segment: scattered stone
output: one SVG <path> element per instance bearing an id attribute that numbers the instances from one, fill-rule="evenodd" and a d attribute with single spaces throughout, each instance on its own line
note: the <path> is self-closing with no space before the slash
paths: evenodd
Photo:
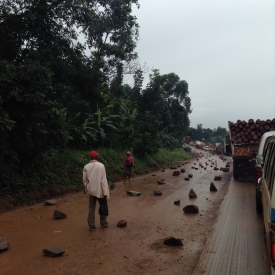
<path id="1" fill-rule="evenodd" d="M 188 174 L 188 177 L 191 178 L 194 176 L 192 174 Z"/>
<path id="2" fill-rule="evenodd" d="M 161 185 L 165 184 L 167 183 L 163 180 L 165 179 L 160 179 L 162 180 L 157 180 L 157 183 Z"/>
<path id="3" fill-rule="evenodd" d="M 165 245 L 174 246 L 183 246 L 182 240 L 176 237 L 171 236 L 169 237 L 168 237 L 164 239 L 164 243 Z"/>
<path id="4" fill-rule="evenodd" d="M 220 170 L 216 167 L 214 167 L 214 170 Z"/>
<path id="5" fill-rule="evenodd" d="M 161 172 L 165 172 L 165 169 L 161 169 Z"/>
<path id="6" fill-rule="evenodd" d="M 157 190 L 153 190 L 154 194 L 155 195 L 159 196 L 162 195 L 162 192 Z"/>
<path id="7" fill-rule="evenodd" d="M 55 210 L 53 215 L 54 219 L 64 219 L 68 216 L 67 215 L 60 211 L 56 210 Z"/>
<path id="8" fill-rule="evenodd" d="M 133 196 L 137 196 L 141 195 L 141 193 L 136 191 L 127 191 L 126 193 L 129 195 Z"/>
<path id="9" fill-rule="evenodd" d="M 229 168 L 231 166 L 228 164 L 226 164 L 226 167 Z"/>
<path id="10" fill-rule="evenodd" d="M 206 167 L 203 169 L 206 170 Z"/>
<path id="11" fill-rule="evenodd" d="M 177 169 L 177 167 L 175 166 L 171 166 L 170 169 Z"/>
<path id="12" fill-rule="evenodd" d="M 115 186 L 115 183 L 111 183 L 110 186 L 110 190 L 114 190 Z"/>
<path id="13" fill-rule="evenodd" d="M 198 170 L 198 168 L 195 168 L 195 170 Z"/>
<path id="14" fill-rule="evenodd" d="M 189 193 L 189 197 L 190 199 L 195 198 L 197 198 L 197 195 L 193 189 L 191 189 Z"/>
<path id="15" fill-rule="evenodd" d="M 174 202 L 175 205 L 180 205 L 180 200 L 177 200 L 175 201 Z"/>
<path id="16" fill-rule="evenodd" d="M 152 176 L 156 176 L 156 174 L 152 174 Z"/>
<path id="17" fill-rule="evenodd" d="M 217 181 L 221 180 L 221 176 L 215 176 L 214 181 Z"/>
<path id="18" fill-rule="evenodd" d="M 3 238 L 0 238 L 0 252 L 7 250 L 10 246 L 9 242 L 8 241 L 5 237 L 1 237 Z"/>
<path id="19" fill-rule="evenodd" d="M 183 210 L 185 213 L 199 213 L 199 208 L 195 205 L 188 205 L 184 207 Z"/>
<path id="20" fill-rule="evenodd" d="M 210 187 L 210 191 L 215 192 L 217 191 L 217 189 L 214 183 L 212 182 L 211 181 Z"/>
<path id="21" fill-rule="evenodd" d="M 181 173 L 184 173 L 185 171 L 185 169 L 181 169 Z"/>
<path id="22" fill-rule="evenodd" d="M 174 171 L 173 174 L 173 176 L 179 176 L 180 175 L 180 171 Z"/>
<path id="23" fill-rule="evenodd" d="M 229 168 L 225 168 L 224 167 L 223 172 L 229 172 Z"/>
<path id="24" fill-rule="evenodd" d="M 189 178 L 185 178 L 186 181 L 189 181 Z"/>
<path id="25" fill-rule="evenodd" d="M 43 202 L 45 203 L 43 204 L 48 205 L 55 205 L 56 204 L 56 200 L 55 199 L 51 199 Z"/>
<path id="26" fill-rule="evenodd" d="M 117 227 L 126 227 L 127 225 L 127 221 L 125 220 L 121 220 L 117 223 Z"/>
<path id="27" fill-rule="evenodd" d="M 65 251 L 59 248 L 56 247 L 53 247 L 49 248 L 43 249 L 43 254 L 44 252 L 45 256 L 52 257 L 62 256 L 63 255 Z"/>

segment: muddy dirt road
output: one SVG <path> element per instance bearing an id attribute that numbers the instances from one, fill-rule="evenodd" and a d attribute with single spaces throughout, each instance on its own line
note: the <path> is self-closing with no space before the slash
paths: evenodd
<path id="1" fill-rule="evenodd" d="M 97 228 L 95 232 L 90 232 L 87 225 L 88 195 L 79 193 L 57 198 L 57 205 L 45 207 L 43 203 L 9 212 L 0 215 L 0 237 L 6 237 L 10 243 L 10 249 L 0 254 L 0 274 L 6 275 L 15 274 L 42 274 L 76 275 L 81 274 L 138 274 L 192 274 L 198 263 L 207 240 L 213 231 L 215 223 L 218 219 L 220 206 L 227 192 L 232 173 L 213 169 L 211 162 L 217 160 L 217 167 L 224 167 L 226 162 L 217 156 L 203 157 L 199 160 L 206 169 L 199 167 L 197 159 L 177 168 L 184 168 L 186 172 L 177 177 L 172 176 L 173 171 L 168 168 L 163 172 L 159 171 L 145 176 L 137 177 L 127 183 L 117 182 L 115 189 L 111 191 L 111 197 L 108 201 L 109 207 L 108 228 L 100 228 L 98 215 L 96 215 Z M 53 258 L 44 256 L 42 250 L 48 247 L 58 247 L 65 250 L 64 256 Z M 163 239 L 170 236 L 174 236 L 182 239 L 184 247 L 171 247 L 163 245 Z M 200 210 L 200 214 L 184 214 L 182 208 L 189 204 L 196 204 Z M 68 215 L 65 220 L 53 220 L 53 213 L 56 208 Z M 124 229 L 116 227 L 118 220 L 127 220 L 128 224 Z M 141 196 L 134 197 L 126 194 L 129 189 L 141 192 Z M 198 194 L 198 199 L 190 199 L 188 195 L 191 188 Z M 209 192 L 210 182 L 214 182 L 219 192 Z M 166 185 L 160 185 L 156 183 L 157 179 L 165 179 Z M 163 196 L 154 196 L 153 190 L 158 190 L 162 192 Z M 221 181 L 213 181 L 216 174 L 222 176 Z M 194 175 L 188 182 L 184 179 L 190 173 Z M 179 206 L 174 205 L 174 200 L 180 200 Z M 219 274 L 217 273 L 197 273 L 201 274 Z M 198 167 L 197 171 L 191 167 Z M 198 271 L 204 271 L 204 267 Z"/>

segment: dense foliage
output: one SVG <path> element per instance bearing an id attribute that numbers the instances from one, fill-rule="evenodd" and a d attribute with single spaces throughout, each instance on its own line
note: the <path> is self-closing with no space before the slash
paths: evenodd
<path id="1" fill-rule="evenodd" d="M 24 174 L 25 178 L 32 179 L 34 171 L 45 169 L 39 165 L 43 155 L 70 148 L 87 149 L 102 147 L 121 150 L 130 149 L 137 155 L 142 156 L 156 152 L 161 147 L 172 149 L 179 146 L 189 126 L 188 116 L 191 112 L 191 101 L 188 95 L 188 84 L 173 73 L 161 76 L 157 70 L 153 70 L 146 88 L 143 88 L 143 72 L 138 66 L 134 67 L 134 86 L 123 85 L 123 78 L 126 68 L 132 68 L 131 63 L 136 60 L 138 54 L 134 52 L 138 37 L 138 27 L 137 18 L 132 15 L 132 5 L 139 5 L 137 0 L 0 0 L 0 137 L 0 161 L 1 187 L 10 186 L 10 183 L 18 184 L 15 175 Z"/>
<path id="2" fill-rule="evenodd" d="M 228 131 L 225 129 L 227 128 L 219 127 L 218 128 L 213 130 L 208 128 L 204 128 L 202 127 L 203 125 L 202 124 L 198 124 L 196 129 L 191 127 L 188 130 L 188 136 L 190 136 L 192 140 L 197 141 L 195 140 L 207 142 L 205 143 L 209 144 L 210 143 L 223 143 L 224 138 L 227 134 L 228 136 Z"/>

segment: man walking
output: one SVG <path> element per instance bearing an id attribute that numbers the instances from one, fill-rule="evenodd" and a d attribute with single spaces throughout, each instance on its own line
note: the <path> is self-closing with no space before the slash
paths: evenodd
<path id="1" fill-rule="evenodd" d="M 125 181 L 128 177 L 129 182 L 131 177 L 132 171 L 132 169 L 134 165 L 134 159 L 131 155 L 131 153 L 129 150 L 126 154 L 124 161 L 125 177 Z"/>
<path id="2" fill-rule="evenodd" d="M 99 153 L 95 151 L 91 151 L 90 154 L 91 161 L 86 165 L 84 166 L 83 173 L 83 182 L 85 189 L 89 195 L 89 210 L 88 217 L 87 221 L 91 232 L 96 229 L 95 222 L 95 212 L 96 202 L 98 199 L 100 206 L 107 205 L 106 197 L 110 198 L 109 197 L 109 188 L 107 180 L 105 166 L 97 160 Z M 108 216 L 100 214 L 100 223 L 103 228 L 108 227 L 107 217 Z"/>

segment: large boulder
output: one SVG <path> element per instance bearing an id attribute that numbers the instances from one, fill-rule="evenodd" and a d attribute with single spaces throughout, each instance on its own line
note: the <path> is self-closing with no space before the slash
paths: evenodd
<path id="1" fill-rule="evenodd" d="M 49 247 L 51 248 L 47 248 L 43 249 L 43 252 L 45 256 L 52 257 L 56 257 L 61 256 L 63 255 L 65 251 L 59 248 L 55 247 Z"/>
<path id="2" fill-rule="evenodd" d="M 10 246 L 9 242 L 8 241 L 5 237 L 1 237 L 3 238 L 0 238 L 0 252 L 7 250 Z"/>
<path id="3" fill-rule="evenodd" d="M 191 189 L 188 196 L 189 196 L 190 199 L 197 198 L 197 195 L 193 189 Z"/>
<path id="4" fill-rule="evenodd" d="M 133 190 L 125 192 L 129 195 L 133 196 L 137 196 L 141 195 L 141 193 L 136 191 L 131 191 Z"/>
<path id="5" fill-rule="evenodd" d="M 161 180 L 157 180 L 157 183 L 161 185 L 166 184 L 166 183 L 162 178 Z"/>
<path id="6" fill-rule="evenodd" d="M 175 201 L 174 202 L 175 205 L 180 205 L 180 200 L 177 200 Z"/>
<path id="7" fill-rule="evenodd" d="M 179 176 L 180 175 L 180 171 L 174 171 L 173 174 L 173 176 Z"/>
<path id="8" fill-rule="evenodd" d="M 125 220 L 121 220 L 117 223 L 117 227 L 126 227 L 127 225 L 127 221 Z"/>
<path id="9" fill-rule="evenodd" d="M 64 219 L 68 216 L 67 215 L 60 211 L 56 210 L 55 210 L 53 215 L 54 219 Z"/>
<path id="10" fill-rule="evenodd" d="M 48 205 L 56 205 L 56 200 L 55 199 L 51 199 L 43 202 L 45 203 L 43 204 Z"/>
<path id="11" fill-rule="evenodd" d="M 210 191 L 212 192 L 216 192 L 217 190 L 216 186 L 215 185 L 212 181 L 210 185 Z"/>
<path id="12" fill-rule="evenodd" d="M 153 190 L 154 194 L 154 195 L 158 196 L 162 195 L 162 192 L 157 190 Z"/>
<path id="13" fill-rule="evenodd" d="M 164 243 L 165 245 L 174 246 L 183 246 L 182 240 L 177 237 L 169 236 L 171 237 L 168 237 L 164 239 Z"/>
<path id="14" fill-rule="evenodd" d="M 183 209 L 184 212 L 187 213 L 199 213 L 199 208 L 195 205 L 186 205 Z"/>

